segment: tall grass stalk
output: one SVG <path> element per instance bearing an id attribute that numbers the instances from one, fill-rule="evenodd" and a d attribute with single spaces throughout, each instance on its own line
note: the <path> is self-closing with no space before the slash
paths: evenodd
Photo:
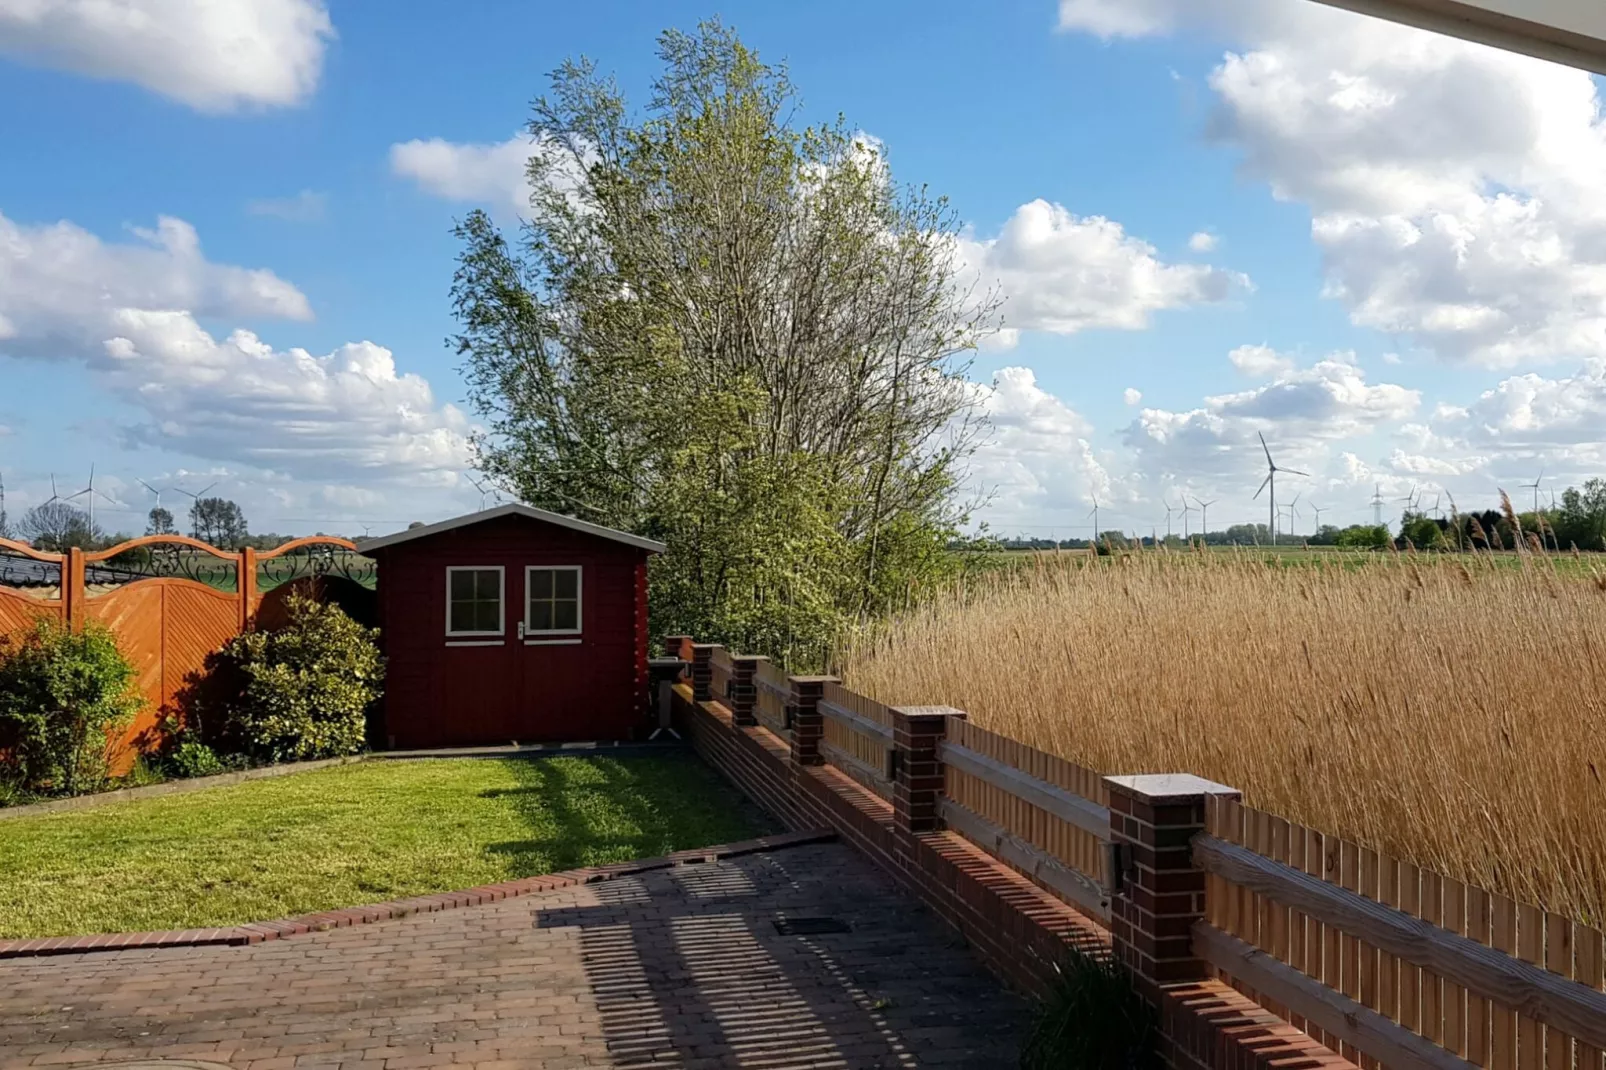
<path id="1" fill-rule="evenodd" d="M 1470 556 L 1385 555 L 1361 566 L 1331 562 L 1295 567 L 1246 556 L 1159 553 L 1101 559 L 1049 558 L 954 590 L 857 637 L 841 655 L 846 684 L 885 702 L 956 705 L 982 726 L 1109 773 L 1191 772 L 1237 787 L 1252 805 L 1503 894 L 1601 924 L 1606 899 L 1606 577 L 1587 575 L 1573 559 L 1528 554 L 1517 562 Z"/>

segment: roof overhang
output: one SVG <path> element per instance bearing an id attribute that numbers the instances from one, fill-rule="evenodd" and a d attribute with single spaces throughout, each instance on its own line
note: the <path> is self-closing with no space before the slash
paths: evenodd
<path id="1" fill-rule="evenodd" d="M 1583 69 L 1606 75 L 1606 4 L 1600 0 L 1316 0 L 1326 4 Z"/>
<path id="2" fill-rule="evenodd" d="M 365 553 L 421 538 L 504 517 L 515 516 L 547 523 L 654 553 L 664 552 L 667 546 L 660 542 L 587 522 L 569 516 L 515 503 L 500 506 L 375 538 L 356 541 L 358 553 Z"/>

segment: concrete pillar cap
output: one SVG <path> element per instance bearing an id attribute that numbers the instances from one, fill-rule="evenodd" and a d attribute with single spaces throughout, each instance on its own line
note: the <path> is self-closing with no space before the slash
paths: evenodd
<path id="1" fill-rule="evenodd" d="M 1190 774 L 1165 773 L 1109 776 L 1104 778 L 1109 786 L 1141 800 L 1156 803 L 1178 800 L 1191 800 L 1211 796 L 1241 797 L 1241 792 L 1237 789 Z"/>

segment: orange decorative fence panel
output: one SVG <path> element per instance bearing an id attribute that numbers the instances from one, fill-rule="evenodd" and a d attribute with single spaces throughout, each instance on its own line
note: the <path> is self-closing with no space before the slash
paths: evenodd
<path id="1" fill-rule="evenodd" d="M 208 658 L 241 631 L 254 627 L 265 598 L 258 592 L 258 562 L 281 561 L 299 551 L 356 552 L 348 540 L 322 536 L 292 541 L 272 551 L 225 551 L 184 536 L 147 536 L 92 553 L 74 549 L 65 554 L 45 553 L 15 541 L 0 539 L 0 554 L 39 570 L 28 587 L 0 586 L 0 634 L 30 626 L 40 616 L 53 617 L 77 628 L 91 620 L 106 626 L 135 670 L 139 688 L 147 702 L 133 724 L 112 744 L 113 772 L 125 772 L 137 755 L 158 741 L 157 728 L 168 715 L 183 714 L 189 696 L 206 675 Z M 150 573 L 149 555 L 182 553 L 209 563 L 188 570 L 205 579 L 140 574 L 141 568 Z M 136 551 L 148 555 L 141 566 L 118 566 Z M 266 603 L 276 608 L 283 598 L 270 595 Z M 279 576 L 290 577 L 294 570 L 281 570 Z"/>

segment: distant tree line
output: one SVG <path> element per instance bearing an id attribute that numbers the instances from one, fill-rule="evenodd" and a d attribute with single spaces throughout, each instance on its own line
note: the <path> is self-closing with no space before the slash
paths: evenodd
<path id="1" fill-rule="evenodd" d="M 1278 532 L 1275 545 L 1326 546 L 1355 549 L 1413 548 L 1421 550 L 1509 550 L 1537 545 L 1549 550 L 1606 551 L 1606 478 L 1592 478 L 1579 487 L 1567 487 L 1554 507 L 1518 512 L 1507 499 L 1498 507 L 1469 512 L 1408 508 L 1402 513 L 1397 532 L 1388 525 L 1323 525 L 1305 534 Z M 1221 530 L 1193 534 L 1188 541 L 1178 534 L 1163 537 L 1110 530 L 1099 533 L 1098 540 L 983 536 L 953 542 L 954 548 L 1006 550 L 1086 549 L 1095 545 L 1117 549 L 1163 545 L 1184 549 L 1190 541 L 1207 545 L 1270 546 L 1274 543 L 1266 524 L 1235 524 Z"/>
<path id="2" fill-rule="evenodd" d="M 222 549 L 237 550 L 248 547 L 260 550 L 272 549 L 295 537 L 275 533 L 251 535 L 245 515 L 238 503 L 221 497 L 196 498 L 188 512 L 188 530 L 181 532 L 171 511 L 160 506 L 149 511 L 144 534 L 187 534 Z M 35 506 L 26 511 L 16 523 L 14 535 L 0 527 L 0 537 L 19 537 L 39 549 L 59 553 L 71 548 L 98 551 L 136 537 L 124 531 L 109 532 L 84 509 L 58 499 Z"/>

